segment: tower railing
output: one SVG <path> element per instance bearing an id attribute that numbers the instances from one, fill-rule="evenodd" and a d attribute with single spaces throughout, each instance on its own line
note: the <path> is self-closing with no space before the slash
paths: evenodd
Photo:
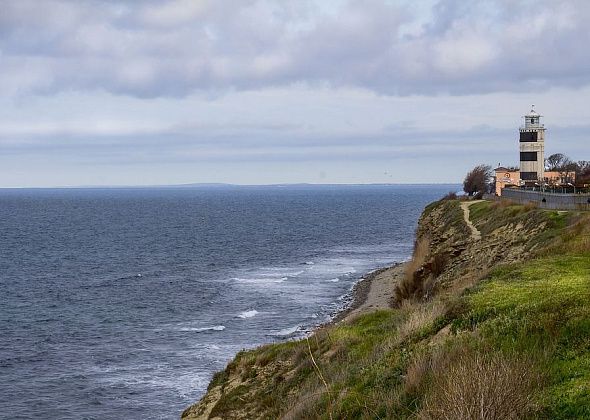
<path id="1" fill-rule="evenodd" d="M 530 126 L 522 125 L 518 128 L 521 130 L 532 129 L 545 129 L 544 124 L 536 124 L 532 125 L 528 125 Z"/>

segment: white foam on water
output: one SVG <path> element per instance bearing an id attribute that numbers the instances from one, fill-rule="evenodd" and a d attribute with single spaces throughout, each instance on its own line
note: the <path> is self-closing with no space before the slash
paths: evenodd
<path id="1" fill-rule="evenodd" d="M 247 310 L 249 311 L 245 311 L 239 314 L 238 317 L 242 319 L 246 319 L 251 318 L 255 316 L 259 313 L 257 310 Z"/>
<path id="2" fill-rule="evenodd" d="M 306 270 L 299 270 L 295 271 L 292 269 L 281 267 L 271 268 L 261 269 L 260 271 L 256 272 L 256 276 L 261 277 L 296 277 L 304 273 Z M 266 272 L 267 270 L 272 272 Z"/>
<path id="3" fill-rule="evenodd" d="M 300 331 L 300 327 L 298 324 L 297 326 L 286 328 L 272 334 L 272 335 L 276 336 L 285 337 L 290 336 Z"/>
<path id="4" fill-rule="evenodd" d="M 280 272 L 279 271 L 271 273 L 259 271 L 248 271 L 239 273 L 236 277 L 232 277 L 231 280 L 241 283 L 262 284 L 276 283 L 280 283 L 285 281 L 292 277 L 295 277 L 303 273 L 303 271 L 299 271 L 295 272 L 292 271 Z"/>
<path id="5" fill-rule="evenodd" d="M 101 376 L 93 378 L 95 381 L 113 386 L 125 386 L 133 389 L 142 390 L 146 387 L 159 389 L 166 388 L 171 390 L 182 397 L 194 397 L 196 391 L 198 396 L 204 393 L 211 376 L 209 372 L 192 369 L 188 372 L 184 373 L 175 372 L 173 376 L 161 370 L 149 375 L 141 374 L 146 370 L 146 366 L 128 366 L 126 367 L 111 371 L 105 371 Z"/>
<path id="6" fill-rule="evenodd" d="M 221 331 L 225 330 L 226 327 L 222 325 L 217 325 L 219 326 L 205 327 L 183 327 L 178 329 L 178 331 L 186 331 L 196 332 L 217 331 Z"/>
<path id="7" fill-rule="evenodd" d="M 283 278 L 255 278 L 233 277 L 232 280 L 238 282 L 238 283 L 259 284 L 264 284 L 275 283 L 284 281 Z"/>
<path id="8" fill-rule="evenodd" d="M 341 280 L 338 278 L 335 278 L 327 280 L 329 282 L 335 282 L 333 283 L 338 282 Z"/>
<path id="9" fill-rule="evenodd" d="M 390 243 L 367 245 L 344 246 L 332 248 L 331 251 L 336 253 L 353 254 L 368 254 L 383 253 L 389 255 L 394 250 L 404 250 L 408 248 L 412 248 L 413 244 L 412 242 L 394 242 Z"/>

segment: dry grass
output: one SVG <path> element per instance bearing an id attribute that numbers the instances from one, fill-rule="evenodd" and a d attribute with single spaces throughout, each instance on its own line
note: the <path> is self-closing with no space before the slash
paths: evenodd
<path id="1" fill-rule="evenodd" d="M 536 253 L 540 256 L 549 256 L 565 252 L 575 254 L 585 254 L 590 252 L 590 215 L 584 213 L 580 213 L 571 217 L 565 230 L 560 235 L 553 239 L 552 243 Z"/>
<path id="2" fill-rule="evenodd" d="M 590 216 L 586 215 L 580 215 L 574 219 L 565 236 L 567 247 L 567 251 L 574 253 L 583 253 L 590 252 Z"/>
<path id="3" fill-rule="evenodd" d="M 529 202 L 524 205 L 524 211 L 527 212 L 540 208 L 537 202 Z"/>
<path id="4" fill-rule="evenodd" d="M 508 357 L 499 353 L 488 353 L 464 350 L 449 358 L 433 358 L 429 361 L 422 361 L 423 366 L 415 363 L 407 386 L 419 387 L 428 368 L 432 368 L 429 389 L 418 416 L 419 419 L 477 419 L 481 420 L 504 419 L 518 419 L 531 416 L 538 408 L 535 398 L 535 393 L 540 387 L 543 378 L 534 364 L 527 358 L 516 356 Z"/>
<path id="5" fill-rule="evenodd" d="M 420 271 L 423 267 L 429 254 L 430 241 L 427 237 L 422 237 L 417 242 L 413 254 L 412 259 L 407 263 L 403 278 L 398 282 L 395 288 L 394 298 L 396 303 L 400 303 L 405 300 L 413 298 L 418 293 L 422 290 L 423 283 Z"/>
<path id="6" fill-rule="evenodd" d="M 453 282 L 449 284 L 445 290 L 448 295 L 453 296 L 459 296 L 466 290 L 471 288 L 477 284 L 489 274 L 490 270 L 489 268 L 483 268 L 478 271 L 471 271 L 464 273 L 456 278 Z"/>
<path id="7" fill-rule="evenodd" d="M 502 198 L 499 200 L 495 201 L 490 205 L 491 209 L 495 209 L 504 208 L 516 205 L 515 201 L 508 199 Z"/>
<path id="8" fill-rule="evenodd" d="M 305 418 L 311 419 L 314 418 L 320 418 L 322 414 L 324 414 L 322 410 L 318 409 L 319 403 L 323 395 L 323 391 L 319 388 L 314 391 L 300 395 L 296 402 L 283 416 L 283 420 L 295 420 Z"/>
<path id="9" fill-rule="evenodd" d="M 428 264 L 429 271 L 434 277 L 438 277 L 439 275 L 443 273 L 448 263 L 450 258 L 447 253 L 441 252 L 443 253 L 436 253 L 431 259 Z"/>
<path id="10" fill-rule="evenodd" d="M 398 335 L 400 342 L 416 332 L 428 327 L 439 317 L 444 315 L 446 311 L 446 307 L 444 303 L 437 299 L 430 302 L 422 304 L 417 304 L 406 301 L 403 303 L 401 309 L 409 311 L 409 315 L 405 321 L 398 327 Z"/>
<path id="11" fill-rule="evenodd" d="M 412 259 L 407 263 L 403 277 L 396 285 L 394 292 L 394 305 L 399 305 L 406 300 L 413 300 L 431 297 L 435 284 L 436 279 L 445 269 L 451 257 L 446 252 L 441 252 L 431 255 L 430 250 L 430 241 L 428 237 L 422 237 L 417 242 L 413 254 Z"/>

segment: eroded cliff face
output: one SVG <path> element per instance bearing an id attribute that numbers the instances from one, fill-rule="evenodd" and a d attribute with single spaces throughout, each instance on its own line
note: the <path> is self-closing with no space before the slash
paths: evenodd
<path id="1" fill-rule="evenodd" d="M 479 278 L 491 268 L 503 264 L 508 264 L 529 259 L 534 252 L 545 243 L 541 234 L 547 229 L 548 219 L 544 213 L 529 211 L 522 206 L 512 207 L 499 202 L 491 204 L 483 202 L 484 207 L 480 206 L 480 202 L 460 202 L 455 199 L 434 203 L 426 208 L 419 221 L 416 242 L 425 241 L 429 247 L 423 268 L 423 280 L 426 284 L 422 295 L 416 297 L 425 298 L 446 288 L 456 286 L 459 279 Z"/>
<path id="2" fill-rule="evenodd" d="M 429 374 L 422 372 L 420 381 L 411 378 L 424 353 L 433 355 L 451 333 L 451 323 L 467 309 L 461 296 L 464 289 L 474 286 L 491 268 L 529 259 L 559 231 L 552 215 L 530 208 L 492 203 L 477 203 L 467 206 L 456 200 L 435 202 L 427 207 L 420 218 L 416 236 L 417 247 L 423 242 L 421 260 L 415 266 L 415 277 L 407 276 L 413 284 L 406 297 L 395 303 L 396 309 L 368 314 L 355 320 L 321 329 L 308 340 L 269 345 L 238 354 L 225 370 L 214 377 L 205 396 L 182 413 L 182 419 L 327 418 L 327 413 L 334 418 L 414 417 L 426 392 L 420 388 Z"/>

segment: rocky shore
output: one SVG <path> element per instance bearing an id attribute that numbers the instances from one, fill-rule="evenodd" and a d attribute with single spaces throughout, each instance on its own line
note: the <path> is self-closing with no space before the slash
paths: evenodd
<path id="1" fill-rule="evenodd" d="M 365 313 L 377 310 L 392 308 L 393 302 L 395 285 L 403 275 L 406 264 L 402 263 L 397 263 L 393 265 L 375 270 L 364 277 L 355 284 L 352 291 L 353 299 L 351 304 L 335 316 L 332 322 L 337 323 L 343 321 L 348 321 Z"/>

